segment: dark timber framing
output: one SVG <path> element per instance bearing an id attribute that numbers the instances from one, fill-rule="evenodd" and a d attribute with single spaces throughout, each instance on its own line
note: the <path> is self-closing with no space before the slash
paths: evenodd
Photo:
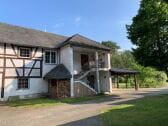
<path id="1" fill-rule="evenodd" d="M 3 72 L 1 72 L 0 73 L 2 73 L 2 81 L 1 94 L 1 98 L 4 98 L 4 91 L 5 83 L 5 79 L 12 78 L 21 78 L 19 77 L 28 78 L 42 78 L 42 74 L 43 60 L 43 48 L 41 48 L 41 52 L 42 56 L 40 57 L 35 57 L 37 52 L 39 48 L 37 47 L 32 48 L 34 47 L 20 46 L 19 46 L 11 44 L 8 44 L 4 43 L 3 46 L 4 49 L 3 54 L 0 54 L 0 59 L 3 60 L 3 66 L 0 66 L 3 70 Z M 24 48 L 30 48 L 31 57 L 26 58 L 22 57 L 19 56 L 19 49 L 23 47 Z M 16 75 L 14 76 L 6 76 L 6 69 L 15 69 Z M 16 67 L 16 65 L 14 61 L 15 59 L 22 60 L 23 62 L 23 66 L 20 67 Z M 6 50 L 7 46 L 11 47 L 12 51 L 13 49 L 14 54 L 7 54 Z M 35 76 L 31 76 L 31 74 L 33 70 L 40 70 L 40 71 L 39 75 Z M 31 60 L 31 62 L 34 62 L 32 66 L 33 67 L 26 67 L 26 60 Z M 6 63 L 8 59 L 12 64 L 12 68 L 11 66 L 7 66 L 7 64 Z M 30 70 L 27 76 L 25 76 L 25 71 L 26 69 L 30 69 Z M 19 75 L 19 71 L 17 70 L 21 69 L 23 70 L 23 74 L 21 75 Z M 38 61 L 40 65 L 39 67 L 35 67 L 35 65 Z M 16 51 L 17 48 L 17 53 Z M 33 51 L 34 48 L 34 53 Z"/>
<path id="2" fill-rule="evenodd" d="M 4 56 L 3 59 L 3 70 L 2 79 L 2 83 L 1 94 L 1 98 L 4 98 L 4 93 L 5 79 L 5 74 L 6 68 L 5 70 L 6 64 L 6 57 Z M 5 56 L 6 52 L 6 43 L 4 43 L 4 54 Z"/>

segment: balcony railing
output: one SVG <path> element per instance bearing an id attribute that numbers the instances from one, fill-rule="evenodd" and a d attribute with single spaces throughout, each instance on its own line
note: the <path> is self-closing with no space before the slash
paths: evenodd
<path id="1" fill-rule="evenodd" d="M 89 68 L 96 68 L 96 62 L 94 61 L 90 61 L 89 64 Z M 99 64 L 98 62 L 99 68 L 105 68 L 106 66 L 105 67 L 105 62 L 99 62 Z"/>

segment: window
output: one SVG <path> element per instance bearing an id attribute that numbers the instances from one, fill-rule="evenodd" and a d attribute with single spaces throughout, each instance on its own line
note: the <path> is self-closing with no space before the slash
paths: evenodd
<path id="1" fill-rule="evenodd" d="M 29 58 L 31 53 L 30 48 L 20 48 L 20 57 L 22 57 Z"/>
<path id="2" fill-rule="evenodd" d="M 45 54 L 45 63 L 52 64 L 56 64 L 56 55 L 57 55 L 56 51 L 46 51 Z"/>
<path id="3" fill-rule="evenodd" d="M 50 52 L 45 52 L 45 63 L 50 63 Z"/>
<path id="4" fill-rule="evenodd" d="M 28 81 L 28 78 L 18 78 L 18 89 L 28 89 L 29 88 L 28 83 L 29 79 Z"/>

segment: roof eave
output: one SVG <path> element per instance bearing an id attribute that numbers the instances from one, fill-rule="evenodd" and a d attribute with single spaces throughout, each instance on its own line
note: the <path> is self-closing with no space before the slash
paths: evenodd
<path id="1" fill-rule="evenodd" d="M 107 51 L 112 51 L 110 49 L 98 47 L 93 45 L 81 44 L 73 42 L 69 44 L 72 46 L 74 46 L 88 48 L 95 49 Z"/>

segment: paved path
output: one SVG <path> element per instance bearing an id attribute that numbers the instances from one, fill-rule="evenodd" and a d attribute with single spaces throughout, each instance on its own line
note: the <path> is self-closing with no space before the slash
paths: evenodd
<path id="1" fill-rule="evenodd" d="M 101 126 L 103 125 L 99 117 L 101 110 L 108 108 L 112 106 L 120 104 L 120 103 L 144 97 L 144 96 L 153 95 L 164 94 L 168 94 L 168 88 L 162 88 L 160 89 L 144 89 L 142 90 L 137 92 L 133 90 L 119 90 L 114 92 L 113 96 L 108 97 L 94 101 L 85 102 L 77 104 L 70 104 L 45 108 L 32 108 L 28 109 L 22 108 L 17 108 L 4 106 L 0 106 L 0 126 Z"/>

